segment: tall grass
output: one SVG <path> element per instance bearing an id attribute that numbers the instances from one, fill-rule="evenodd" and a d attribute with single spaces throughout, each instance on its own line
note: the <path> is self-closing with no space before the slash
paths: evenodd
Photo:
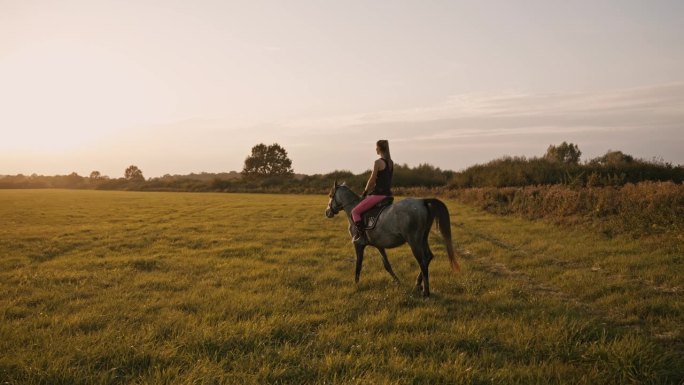
<path id="1" fill-rule="evenodd" d="M 670 182 L 642 182 L 616 187 L 573 187 L 564 185 L 488 188 L 448 189 L 399 189 L 400 193 L 408 195 L 437 195 L 454 199 L 492 213 L 502 215 L 519 215 L 529 219 L 545 219 L 559 224 L 580 225 L 597 228 L 606 233 L 628 233 L 632 235 L 643 235 L 663 233 L 681 234 L 684 230 L 684 185 Z"/>
<path id="2" fill-rule="evenodd" d="M 426 300 L 412 290 L 418 268 L 407 247 L 389 250 L 390 261 L 403 283 L 397 287 L 385 271 L 378 254 L 369 249 L 359 285 L 353 283 L 354 258 L 344 218 L 324 219 L 327 196 L 163 193 L 40 190 L 0 190 L 0 384 L 408 384 L 679 384 L 684 378 L 684 318 L 681 234 L 664 234 L 658 238 L 606 237 L 578 227 L 567 229 L 513 216 L 495 216 L 452 201 L 448 203 L 463 273 L 454 276 L 438 237 L 431 238 L 436 257 L 431 266 L 433 297 Z"/>

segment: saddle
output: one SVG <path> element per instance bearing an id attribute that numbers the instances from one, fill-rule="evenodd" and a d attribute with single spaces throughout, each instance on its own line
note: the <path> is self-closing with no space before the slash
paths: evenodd
<path id="1" fill-rule="evenodd" d="M 382 212 L 393 203 L 394 197 L 392 196 L 388 196 L 379 202 L 373 207 L 362 214 L 362 219 L 364 226 L 363 231 L 374 229 Z"/>

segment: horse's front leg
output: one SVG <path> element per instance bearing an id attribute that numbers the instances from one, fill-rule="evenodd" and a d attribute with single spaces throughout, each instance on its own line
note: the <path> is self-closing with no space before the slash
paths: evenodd
<path id="1" fill-rule="evenodd" d="M 386 252 L 384 248 L 378 248 L 383 260 L 383 264 L 386 270 L 391 275 L 395 282 L 395 283 L 400 284 L 400 280 L 399 279 L 393 271 L 393 270 L 389 262 Z"/>
<path id="2" fill-rule="evenodd" d="M 355 283 L 359 283 L 363 260 L 364 255 L 365 245 L 362 245 L 354 244 L 357 258 L 356 261 L 355 282 Z"/>

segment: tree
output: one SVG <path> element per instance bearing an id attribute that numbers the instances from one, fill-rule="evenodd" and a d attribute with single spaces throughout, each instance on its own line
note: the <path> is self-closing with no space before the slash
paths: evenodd
<path id="1" fill-rule="evenodd" d="M 75 172 L 72 172 L 64 178 L 65 184 L 70 187 L 74 187 L 77 186 L 82 183 L 84 178 L 79 175 Z"/>
<path id="2" fill-rule="evenodd" d="M 551 161 L 564 163 L 567 164 L 578 164 L 580 159 L 581 153 L 577 145 L 572 143 L 568 143 L 564 141 L 564 142 L 557 146 L 551 145 L 548 148 L 544 158 Z"/>
<path id="3" fill-rule="evenodd" d="M 124 176 L 125 179 L 129 181 L 144 181 L 144 177 L 142 172 L 138 167 L 134 165 L 130 165 L 125 171 Z"/>
<path id="4" fill-rule="evenodd" d="M 609 151 L 605 155 L 596 158 L 591 161 L 592 164 L 609 165 L 617 165 L 628 164 L 634 162 L 634 158 L 631 155 L 625 154 L 621 151 Z"/>
<path id="5" fill-rule="evenodd" d="M 262 143 L 253 147 L 251 155 L 246 158 L 242 174 L 249 177 L 254 176 L 260 177 L 267 176 L 293 176 L 292 161 L 288 158 L 286 150 L 277 143 L 267 146 Z"/>
<path id="6" fill-rule="evenodd" d="M 99 180 L 101 177 L 101 173 L 98 171 L 92 171 L 90 174 L 89 178 L 92 180 Z"/>

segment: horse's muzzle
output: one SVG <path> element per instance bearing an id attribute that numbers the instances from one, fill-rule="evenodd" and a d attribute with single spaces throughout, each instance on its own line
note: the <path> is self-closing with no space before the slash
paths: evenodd
<path id="1" fill-rule="evenodd" d="M 325 214 L 327 218 L 333 218 L 335 214 L 334 214 L 330 208 L 326 208 Z"/>

